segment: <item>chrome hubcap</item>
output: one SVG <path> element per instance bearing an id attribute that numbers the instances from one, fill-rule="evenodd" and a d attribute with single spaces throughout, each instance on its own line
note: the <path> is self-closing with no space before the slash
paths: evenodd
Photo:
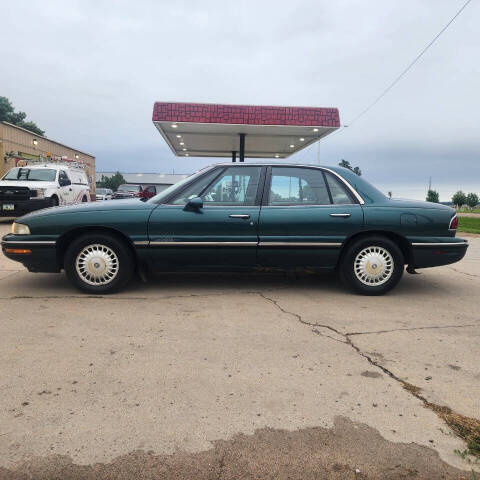
<path id="1" fill-rule="evenodd" d="M 107 246 L 99 244 L 92 244 L 83 248 L 77 256 L 76 261 L 76 270 L 81 279 L 85 282 L 91 285 L 104 285 L 109 283 L 117 276 L 119 269 L 119 261 L 115 252 Z"/>
<path id="2" fill-rule="evenodd" d="M 370 286 L 376 286 L 381 285 L 388 281 L 393 274 L 394 266 L 393 258 L 389 251 L 382 247 L 376 246 L 370 246 L 360 251 L 356 257 L 354 263 L 354 272 L 358 280 L 364 284 Z"/>

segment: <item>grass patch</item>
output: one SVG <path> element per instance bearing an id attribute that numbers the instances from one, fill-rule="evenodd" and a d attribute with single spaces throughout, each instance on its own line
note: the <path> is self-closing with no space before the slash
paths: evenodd
<path id="1" fill-rule="evenodd" d="M 462 217 L 458 217 L 459 223 L 458 228 L 458 232 L 474 233 L 479 234 L 480 234 L 480 218 Z"/>
<path id="2" fill-rule="evenodd" d="M 467 443 L 467 449 L 463 452 L 459 452 L 463 458 L 464 457 L 469 454 L 480 459 L 480 421 L 474 418 L 464 416 L 453 411 L 449 407 L 436 405 L 426 401 L 426 406 L 434 411 L 439 417 L 443 419 L 452 430 Z"/>

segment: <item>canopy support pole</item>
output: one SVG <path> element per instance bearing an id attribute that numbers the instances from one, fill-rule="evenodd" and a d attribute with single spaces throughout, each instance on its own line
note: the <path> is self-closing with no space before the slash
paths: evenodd
<path id="1" fill-rule="evenodd" d="M 246 134 L 245 133 L 241 133 L 239 134 L 240 140 L 240 156 L 239 160 L 240 162 L 244 162 L 245 150 L 245 138 Z"/>
<path id="2" fill-rule="evenodd" d="M 235 163 L 236 161 L 236 153 L 237 153 L 236 151 L 232 151 L 232 162 Z"/>

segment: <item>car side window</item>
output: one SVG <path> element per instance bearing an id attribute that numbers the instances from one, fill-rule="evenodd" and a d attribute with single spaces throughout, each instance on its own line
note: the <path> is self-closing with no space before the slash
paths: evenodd
<path id="1" fill-rule="evenodd" d="M 219 169 L 214 169 L 201 177 L 193 183 L 185 188 L 176 196 L 168 204 L 179 205 L 184 205 L 191 199 L 200 196 L 201 194 L 214 179 L 219 173 Z"/>
<path id="2" fill-rule="evenodd" d="M 60 171 L 58 180 L 60 185 L 67 180 L 69 180 L 69 179 L 65 171 Z"/>
<path id="3" fill-rule="evenodd" d="M 355 203 L 350 193 L 345 186 L 340 180 L 330 173 L 326 172 L 325 174 L 331 195 L 333 204 L 350 204 Z"/>
<path id="4" fill-rule="evenodd" d="M 327 205 L 331 203 L 322 170 L 317 169 L 305 168 L 272 167 L 271 184 L 269 198 L 269 205 L 275 206 L 290 205 Z"/>
<path id="5" fill-rule="evenodd" d="M 229 167 L 206 190 L 202 195 L 203 201 L 205 205 L 230 205 L 253 206 L 255 203 L 260 177 L 261 167 Z"/>

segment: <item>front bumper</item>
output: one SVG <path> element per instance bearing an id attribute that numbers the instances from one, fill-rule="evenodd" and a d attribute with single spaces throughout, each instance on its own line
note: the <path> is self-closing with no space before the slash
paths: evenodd
<path id="1" fill-rule="evenodd" d="M 25 240 L 25 236 L 21 236 L 10 234 L 3 237 L 1 244 L 3 254 L 9 259 L 20 262 L 31 272 L 41 272 L 52 273 L 59 272 L 61 269 L 57 258 L 56 241 L 52 240 Z M 32 253 L 10 253 L 6 249 L 17 249 L 28 250 Z M 22 237 L 21 239 L 17 237 Z"/>
<path id="2" fill-rule="evenodd" d="M 435 241 L 425 242 L 421 241 L 417 242 L 412 242 L 412 260 L 409 265 L 416 268 L 425 268 L 446 265 L 458 262 L 465 256 L 468 246 L 468 241 L 457 237 L 451 237 L 443 241 Z"/>
<path id="3" fill-rule="evenodd" d="M 4 200 L 0 201 L 0 217 L 18 217 L 31 212 L 34 211 L 50 207 L 51 206 L 50 199 L 46 198 L 46 199 L 16 201 L 9 202 Z M 13 205 L 13 210 L 10 209 L 10 205 Z M 7 211 L 6 208 L 9 208 Z"/>

